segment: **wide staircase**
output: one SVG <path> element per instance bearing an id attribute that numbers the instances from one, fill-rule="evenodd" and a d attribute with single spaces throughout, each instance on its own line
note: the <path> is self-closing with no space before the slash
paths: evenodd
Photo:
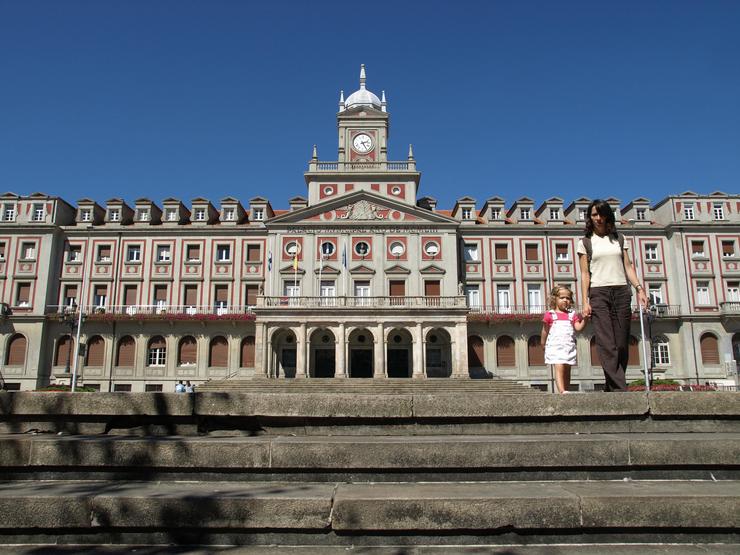
<path id="1" fill-rule="evenodd" d="M 86 546 L 107 544 L 106 554 L 138 547 L 140 553 L 169 553 L 173 544 L 239 553 L 543 553 L 694 553 L 740 553 L 740 394 L 731 392 L 601 393 L 564 395 L 412 390 L 377 395 L 340 391 L 274 391 L 264 389 L 186 393 L 0 393 L 0 544 L 0 553 L 80 553 Z"/>

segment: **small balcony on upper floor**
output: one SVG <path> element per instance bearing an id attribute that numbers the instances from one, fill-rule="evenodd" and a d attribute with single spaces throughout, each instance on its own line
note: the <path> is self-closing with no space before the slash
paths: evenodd
<path id="1" fill-rule="evenodd" d="M 720 311 L 720 315 L 725 318 L 740 318 L 740 301 L 728 301 L 719 303 Z"/>

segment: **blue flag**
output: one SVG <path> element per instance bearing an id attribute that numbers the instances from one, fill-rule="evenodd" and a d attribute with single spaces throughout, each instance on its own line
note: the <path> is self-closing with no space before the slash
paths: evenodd
<path id="1" fill-rule="evenodd" d="M 272 253 L 273 252 L 269 251 L 268 256 L 268 271 L 271 271 L 272 265 Z"/>
<path id="2" fill-rule="evenodd" d="M 343 246 L 342 259 L 342 264 L 346 269 L 347 267 L 347 260 L 346 245 Z"/>

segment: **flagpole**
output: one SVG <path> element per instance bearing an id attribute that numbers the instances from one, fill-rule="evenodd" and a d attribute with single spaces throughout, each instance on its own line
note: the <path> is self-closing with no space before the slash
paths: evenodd
<path id="1" fill-rule="evenodd" d="M 318 302 L 319 306 L 321 303 L 321 294 L 322 272 L 324 255 L 322 246 L 320 244 L 320 260 L 318 280 L 318 286 L 317 290 Z"/>

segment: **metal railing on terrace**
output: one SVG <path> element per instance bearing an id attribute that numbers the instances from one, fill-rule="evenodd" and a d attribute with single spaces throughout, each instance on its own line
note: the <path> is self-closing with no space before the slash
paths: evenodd
<path id="1" fill-rule="evenodd" d="M 384 171 L 416 171 L 416 164 L 415 160 L 401 161 L 358 162 L 320 161 L 312 160 L 309 164 L 309 171 L 314 172 L 332 172 L 343 171 L 353 172 Z"/>
<path id="2" fill-rule="evenodd" d="M 218 317 L 253 315 L 254 306 L 238 305 L 225 306 L 209 305 L 169 305 L 157 304 L 155 305 L 108 305 L 104 306 L 90 305 L 83 307 L 83 312 L 86 317 L 103 319 L 119 317 L 148 317 L 165 319 L 170 316 L 179 316 L 184 318 L 201 316 Z M 78 313 L 79 306 L 73 305 L 48 305 L 46 311 L 48 315 L 60 314 L 64 312 Z"/>
<path id="3" fill-rule="evenodd" d="M 519 316 L 540 315 L 549 310 L 549 306 L 541 305 L 472 305 L 468 307 L 471 314 L 490 314 Z M 673 305 L 660 304 L 649 307 L 648 313 L 658 318 L 665 317 L 676 317 L 680 316 L 680 305 Z M 633 312 L 638 312 L 638 306 L 633 304 L 632 308 Z M 582 307 L 573 308 L 580 313 Z"/>
<path id="4" fill-rule="evenodd" d="M 289 308 L 327 308 L 338 307 L 361 308 L 429 308 L 433 309 L 444 308 L 466 308 L 466 300 L 464 296 L 442 297 L 416 296 L 368 296 L 364 297 L 344 296 L 325 296 L 317 297 L 297 296 L 257 297 L 257 308 L 266 307 Z"/>

